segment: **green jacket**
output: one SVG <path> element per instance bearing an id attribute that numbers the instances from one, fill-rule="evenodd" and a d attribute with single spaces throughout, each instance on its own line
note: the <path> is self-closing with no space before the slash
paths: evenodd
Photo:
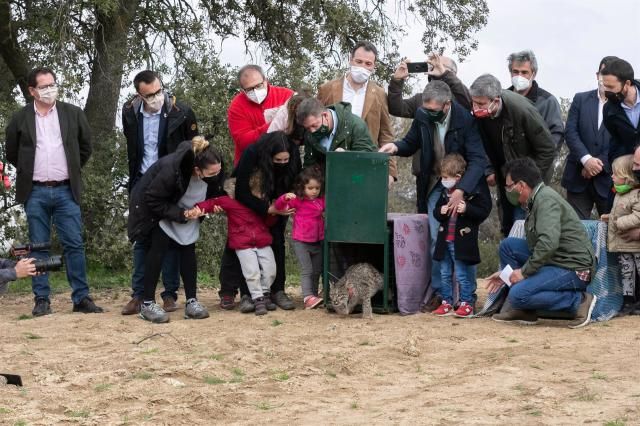
<path id="1" fill-rule="evenodd" d="M 583 225 L 572 207 L 554 190 L 542 183 L 534 189 L 528 201 L 529 213 L 525 221 L 525 228 L 527 244 L 532 254 L 520 270 L 525 277 L 534 275 L 541 267 L 549 265 L 571 270 L 583 270 L 590 269 L 592 278 L 595 274 L 596 262 L 591 242 Z"/>
<path id="2" fill-rule="evenodd" d="M 533 159 L 544 177 L 548 176 L 548 172 L 552 167 L 555 156 L 555 145 L 551 134 L 543 118 L 529 100 L 523 96 L 508 90 L 503 90 L 501 95 L 503 106 L 509 113 L 505 119 L 503 130 L 503 146 L 505 162 L 520 158 L 529 157 Z"/>
<path id="3" fill-rule="evenodd" d="M 340 102 L 333 105 L 326 107 L 335 111 L 338 119 L 338 127 L 334 138 L 331 144 L 329 151 L 334 151 L 338 148 L 342 148 L 347 151 L 376 152 L 377 148 L 371 138 L 367 125 L 362 119 L 351 112 L 351 104 L 344 102 Z M 324 164 L 326 150 L 307 131 L 305 139 L 305 143 L 304 168 L 319 163 Z"/>

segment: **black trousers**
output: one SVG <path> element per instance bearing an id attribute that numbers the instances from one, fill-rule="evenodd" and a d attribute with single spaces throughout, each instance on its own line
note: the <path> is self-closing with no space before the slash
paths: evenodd
<path id="1" fill-rule="evenodd" d="M 157 225 L 151 232 L 149 236 L 143 243 L 146 248 L 144 283 L 144 301 L 155 300 L 155 296 L 156 288 L 161 271 L 164 257 L 170 246 L 179 253 L 180 274 L 184 285 L 185 295 L 187 300 L 196 297 L 197 289 L 197 263 L 195 251 L 195 243 L 185 246 L 178 244 L 174 241 Z"/>
<path id="2" fill-rule="evenodd" d="M 428 213 L 428 196 L 427 191 L 428 181 L 428 177 L 426 177 L 421 174 L 416 176 L 416 182 L 417 204 L 416 202 L 417 209 L 417 213 L 425 214 Z"/>
<path id="3" fill-rule="evenodd" d="M 241 269 L 240 263 L 235 252 L 226 245 L 222 256 L 220 268 L 219 278 L 221 286 L 219 293 L 219 297 L 228 296 L 235 297 L 239 288 L 241 295 L 250 295 L 248 288 Z M 288 220 L 288 216 L 278 216 L 277 222 L 270 229 L 273 240 L 271 247 L 273 251 L 277 268 L 276 277 L 270 289 L 272 295 L 280 291 L 284 291 L 286 278 L 285 261 L 286 254 L 285 249 L 285 232 Z"/>
<path id="4" fill-rule="evenodd" d="M 603 197 L 598 194 L 594 187 L 593 182 L 590 182 L 586 189 L 582 192 L 579 193 L 567 191 L 567 200 L 576 212 L 581 220 L 587 220 L 591 219 L 591 214 L 595 203 L 598 215 L 609 213 L 611 207 L 609 201 L 609 197 Z"/>

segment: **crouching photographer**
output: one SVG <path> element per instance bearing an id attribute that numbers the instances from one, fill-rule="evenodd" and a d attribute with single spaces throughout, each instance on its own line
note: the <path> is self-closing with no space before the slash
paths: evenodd
<path id="1" fill-rule="evenodd" d="M 34 276 L 38 273 L 36 269 L 35 260 L 36 259 L 30 258 L 21 259 L 17 261 L 0 258 L 0 294 L 6 293 L 7 286 L 10 281 L 14 281 L 18 279 Z"/>

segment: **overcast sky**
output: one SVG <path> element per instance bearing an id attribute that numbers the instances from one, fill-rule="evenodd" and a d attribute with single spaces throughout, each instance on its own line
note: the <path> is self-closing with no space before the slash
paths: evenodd
<path id="1" fill-rule="evenodd" d="M 536 79 L 540 86 L 558 97 L 572 98 L 576 92 L 596 89 L 595 71 L 602 56 L 616 55 L 630 62 L 635 71 L 636 78 L 640 78 L 640 0 L 531 0 L 527 1 L 499 0 L 487 0 L 490 11 L 487 24 L 477 35 L 479 46 L 459 66 L 459 77 L 469 86 L 477 76 L 487 72 L 498 77 L 506 88 L 511 84 L 506 59 L 511 52 L 532 49 L 538 58 L 539 71 Z M 420 41 L 423 30 L 417 25 L 408 32 L 415 35 L 406 38 L 400 43 L 401 49 L 400 54 L 416 61 L 424 60 L 423 48 Z M 241 54 L 244 45 L 231 39 L 223 44 L 222 61 L 239 66 L 251 60 Z M 416 92 L 424 85 L 419 82 L 414 82 Z"/>

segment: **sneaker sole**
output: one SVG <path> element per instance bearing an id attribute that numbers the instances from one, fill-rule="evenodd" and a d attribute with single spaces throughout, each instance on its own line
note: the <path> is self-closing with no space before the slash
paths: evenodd
<path id="1" fill-rule="evenodd" d="M 588 313 L 584 321 L 581 323 L 577 325 L 569 325 L 568 327 L 572 329 L 582 328 L 583 327 L 587 325 L 591 322 L 591 316 L 597 300 L 597 296 L 593 295 L 593 299 L 588 311 Z"/>
<path id="2" fill-rule="evenodd" d="M 305 310 L 309 310 L 314 309 L 319 306 L 319 305 L 323 303 L 323 301 L 322 299 L 309 306 L 305 306 Z"/>
<path id="3" fill-rule="evenodd" d="M 165 320 L 167 321 L 153 321 L 148 319 L 141 313 L 140 312 L 139 317 L 146 321 L 148 321 L 154 323 L 160 324 L 161 323 L 166 323 L 170 322 L 170 318 L 169 317 Z"/>
<path id="4" fill-rule="evenodd" d="M 465 314 L 467 315 L 462 315 L 455 313 L 454 312 L 454 316 L 457 318 L 472 318 L 474 314 L 473 313 Z"/>
<path id="5" fill-rule="evenodd" d="M 536 325 L 538 322 L 538 320 L 533 321 L 519 320 L 507 320 L 497 319 L 492 317 L 492 320 L 497 322 L 504 323 L 515 323 L 520 325 L 529 326 Z"/>
<path id="6" fill-rule="evenodd" d="M 190 316 L 186 314 L 184 315 L 184 319 L 191 319 L 196 320 L 209 318 L 210 315 L 207 312 L 206 316 L 197 317 L 193 316 Z"/>

